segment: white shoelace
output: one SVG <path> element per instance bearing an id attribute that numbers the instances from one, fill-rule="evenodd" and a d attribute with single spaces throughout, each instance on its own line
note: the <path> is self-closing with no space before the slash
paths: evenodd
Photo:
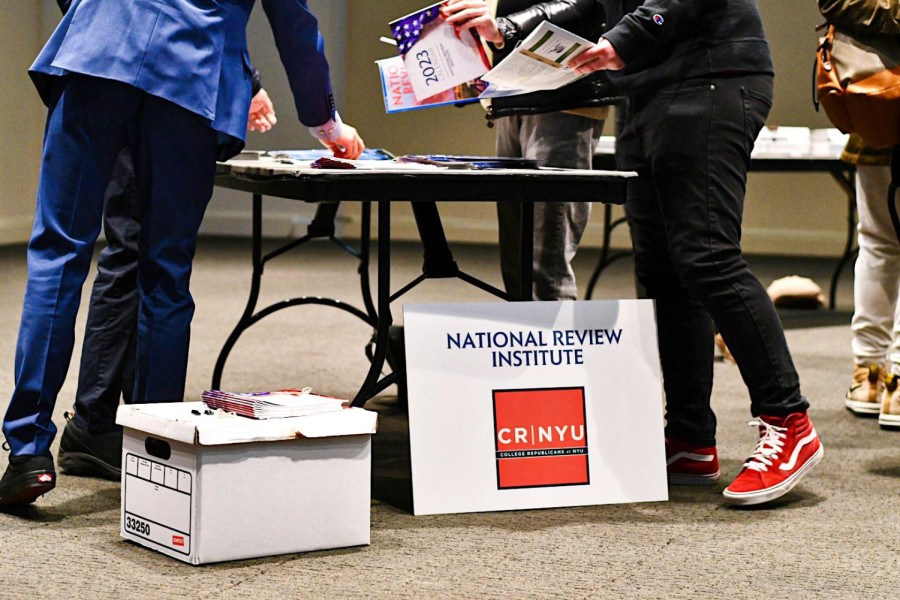
<path id="1" fill-rule="evenodd" d="M 767 471 L 783 448 L 786 435 L 787 428 L 771 425 L 760 419 L 754 419 L 747 424 L 752 427 L 763 427 L 763 432 L 755 450 L 743 465 L 744 467 L 761 472 Z"/>

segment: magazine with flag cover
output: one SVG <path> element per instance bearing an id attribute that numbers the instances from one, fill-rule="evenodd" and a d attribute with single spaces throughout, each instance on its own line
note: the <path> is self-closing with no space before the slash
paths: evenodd
<path id="1" fill-rule="evenodd" d="M 480 99 L 480 95 L 488 86 L 479 78 L 459 84 L 426 98 L 419 99 L 415 96 L 412 85 L 403 59 L 400 55 L 376 61 L 380 75 L 386 113 L 392 113 L 448 105 L 457 105 L 475 102 Z"/>
<path id="2" fill-rule="evenodd" d="M 441 2 L 437 2 L 389 23 L 392 35 L 396 41 L 398 51 L 406 68 L 408 80 L 415 99 L 420 102 L 476 79 L 490 70 L 490 63 L 480 39 L 474 31 L 457 32 L 453 26 L 445 21 L 440 11 Z"/>

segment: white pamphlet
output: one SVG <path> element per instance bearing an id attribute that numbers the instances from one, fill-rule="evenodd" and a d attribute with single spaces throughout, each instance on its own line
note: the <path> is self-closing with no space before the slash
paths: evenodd
<path id="1" fill-rule="evenodd" d="M 548 22 L 544 21 L 504 59 L 486 74 L 482 75 L 482 79 L 490 84 L 487 91 L 481 97 L 492 97 L 559 88 L 575 81 L 583 76 L 569 69 L 565 65 L 569 60 L 595 44 L 589 41 Z"/>

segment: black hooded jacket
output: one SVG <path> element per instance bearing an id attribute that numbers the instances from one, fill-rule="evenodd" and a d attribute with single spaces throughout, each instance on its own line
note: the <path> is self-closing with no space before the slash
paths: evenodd
<path id="1" fill-rule="evenodd" d="M 609 78 L 620 89 L 628 93 L 651 93 L 663 85 L 681 80 L 733 74 L 775 73 L 756 0 L 603 0 L 609 29 L 603 36 L 611 43 L 625 63 L 625 70 L 609 72 Z"/>

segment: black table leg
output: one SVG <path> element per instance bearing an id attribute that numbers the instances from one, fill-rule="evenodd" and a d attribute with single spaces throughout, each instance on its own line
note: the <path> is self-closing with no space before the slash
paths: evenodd
<path id="1" fill-rule="evenodd" d="M 255 323 L 272 314 L 286 308 L 312 304 L 340 309 L 373 326 L 377 324 L 377 313 L 372 299 L 369 277 L 371 210 L 369 201 L 363 203 L 361 230 L 361 249 L 357 251 L 335 236 L 334 223 L 339 203 L 319 203 L 313 220 L 306 235 L 267 254 L 262 254 L 262 195 L 254 193 L 252 204 L 252 268 L 250 293 L 243 313 L 220 351 L 215 364 L 211 385 L 212 389 L 220 389 L 223 371 L 229 355 L 241 335 Z M 315 238 L 327 238 L 360 261 L 358 269 L 365 312 L 340 300 L 315 296 L 293 298 L 274 303 L 255 313 L 261 288 L 261 280 L 266 262 Z"/>
<path id="2" fill-rule="evenodd" d="M 259 296 L 263 265 L 261 247 L 262 225 L 262 194 L 253 193 L 252 198 L 252 264 L 251 285 L 248 299 L 243 313 L 220 351 L 215 364 L 211 385 L 213 389 L 219 389 L 225 363 L 230 352 L 240 336 L 253 322 L 253 316 Z"/>
<path id="3" fill-rule="evenodd" d="M 586 287 L 585 300 L 591 300 L 594 289 L 603 271 L 617 260 L 631 255 L 631 251 L 618 251 L 614 253 L 611 252 L 611 235 L 616 228 L 626 223 L 626 220 L 623 216 L 615 220 L 612 219 L 612 206 L 605 204 L 604 208 L 603 239 L 600 258 L 592 274 Z"/>
<path id="4" fill-rule="evenodd" d="M 386 359 L 389 333 L 393 320 L 390 306 L 391 298 L 390 286 L 391 279 L 390 274 L 391 252 L 390 229 L 391 209 L 389 200 L 379 200 L 378 205 L 378 238 L 377 309 L 378 314 L 373 355 L 368 373 L 362 385 L 350 404 L 355 407 L 362 407 L 366 401 L 393 383 L 397 375 L 393 373 L 381 379 L 382 370 Z"/>
<path id="5" fill-rule="evenodd" d="M 847 231 L 844 249 L 832 275 L 829 293 L 829 309 L 834 310 L 836 306 L 836 293 L 842 271 L 855 257 L 858 250 L 855 246 L 857 218 L 856 211 L 855 170 L 839 168 L 831 171 L 831 174 L 845 192 L 848 198 Z"/>
<path id="6" fill-rule="evenodd" d="M 377 312 L 372 297 L 369 274 L 371 239 L 371 202 L 366 201 L 362 203 L 361 226 L 360 251 L 360 262 L 358 268 L 358 273 L 360 277 L 361 292 L 365 308 L 370 318 L 373 323 L 377 322 Z"/>

